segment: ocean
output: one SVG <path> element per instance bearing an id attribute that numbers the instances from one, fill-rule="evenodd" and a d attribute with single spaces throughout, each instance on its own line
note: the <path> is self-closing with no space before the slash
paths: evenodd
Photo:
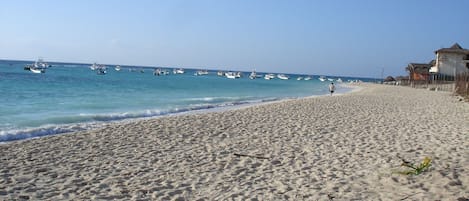
<path id="1" fill-rule="evenodd" d="M 323 95 L 328 94 L 328 81 L 320 82 L 317 75 L 313 75 L 311 80 L 296 80 L 299 76 L 303 77 L 307 75 L 288 75 L 291 79 L 283 80 L 276 78 L 269 80 L 263 78 L 249 79 L 250 72 L 243 72 L 243 77 L 235 79 L 217 76 L 217 71 L 209 71 L 208 75 L 195 76 L 196 69 L 185 69 L 185 74 L 173 74 L 173 68 L 163 68 L 170 70 L 170 75 L 153 76 L 153 68 L 122 67 L 120 71 L 116 71 L 113 66 L 108 66 L 106 75 L 98 75 L 96 71 L 92 71 L 89 64 L 54 64 L 43 73 L 37 74 L 24 70 L 24 66 L 33 62 L 26 62 L 0 61 L 0 142 L 10 141 L 96 128 L 115 121 L 152 117 L 188 112 L 229 107 L 246 104 L 251 104 L 286 99 Z M 343 93 L 350 89 L 337 85 L 337 92 Z M 342 77 L 343 81 L 359 79 Z M 262 75 L 267 73 L 257 72 Z"/>

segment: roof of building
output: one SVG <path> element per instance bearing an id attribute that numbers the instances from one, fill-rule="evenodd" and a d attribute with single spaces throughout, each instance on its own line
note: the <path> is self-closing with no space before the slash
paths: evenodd
<path id="1" fill-rule="evenodd" d="M 448 53 L 465 54 L 469 54 L 469 50 L 467 49 L 462 48 L 458 43 L 455 43 L 454 45 L 449 48 L 442 48 L 436 51 L 435 50 L 435 54 L 440 53 Z"/>
<path id="2" fill-rule="evenodd" d="M 410 63 L 406 68 L 407 71 L 417 73 L 424 74 L 429 73 L 429 70 L 432 66 L 432 62 L 428 63 Z"/>

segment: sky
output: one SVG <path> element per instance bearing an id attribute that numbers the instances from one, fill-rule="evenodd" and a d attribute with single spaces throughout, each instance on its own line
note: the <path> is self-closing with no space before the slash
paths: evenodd
<path id="1" fill-rule="evenodd" d="M 34 60 L 40 57 L 47 61 L 96 63 L 144 66 L 155 66 L 230 70 L 271 72 L 380 78 L 384 76 L 406 75 L 405 68 L 408 63 L 427 63 L 435 57 L 434 51 L 457 43 L 469 50 L 469 0 L 449 0 L 445 1 L 425 0 L 309 0 L 70 0 L 1 0 L 0 5 L 0 59 Z"/>

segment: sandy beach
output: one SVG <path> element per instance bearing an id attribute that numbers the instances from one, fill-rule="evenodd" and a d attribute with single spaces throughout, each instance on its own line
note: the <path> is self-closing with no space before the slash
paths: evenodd
<path id="1" fill-rule="evenodd" d="M 437 92 L 405 87 L 368 84 L 360 84 L 361 90 L 349 94 L 298 99 L 258 105 L 227 111 L 171 116 L 110 125 L 100 129 L 0 144 L 0 200 L 336 200 L 469 200 L 469 104 L 446 92 Z M 425 157 L 430 157 L 432 161 L 430 168 L 419 175 L 400 175 L 402 159 L 419 164 Z"/>

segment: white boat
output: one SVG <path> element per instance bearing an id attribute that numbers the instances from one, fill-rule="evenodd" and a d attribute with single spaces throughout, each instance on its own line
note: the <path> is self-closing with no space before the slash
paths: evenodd
<path id="1" fill-rule="evenodd" d="M 251 79 L 256 79 L 257 78 L 257 74 L 256 71 L 252 71 L 249 77 Z"/>
<path id="2" fill-rule="evenodd" d="M 279 74 L 276 76 L 280 79 L 284 80 L 288 80 L 289 78 L 287 75 L 283 74 Z"/>
<path id="3" fill-rule="evenodd" d="M 41 59 L 37 59 L 34 64 L 28 65 L 25 68 L 24 66 L 24 70 L 28 70 L 32 72 L 33 73 L 45 73 L 46 69 L 50 66 L 48 64 Z"/>
<path id="4" fill-rule="evenodd" d="M 234 79 L 238 78 L 236 73 L 232 72 L 229 72 L 225 73 L 225 76 L 230 79 Z"/>
<path id="5" fill-rule="evenodd" d="M 320 76 L 318 79 L 323 82 L 327 80 L 326 79 L 324 76 Z"/>
<path id="6" fill-rule="evenodd" d="M 243 76 L 242 72 L 238 72 L 235 74 L 236 78 L 241 78 Z"/>
<path id="7" fill-rule="evenodd" d="M 303 80 L 303 77 L 298 77 L 297 80 Z"/>
<path id="8" fill-rule="evenodd" d="M 268 80 L 273 79 L 275 78 L 275 74 L 266 74 L 265 76 L 264 74 L 264 79 Z"/>
<path id="9" fill-rule="evenodd" d="M 118 64 L 115 68 L 116 71 L 120 71 L 121 70 L 121 66 L 119 65 Z"/>
<path id="10" fill-rule="evenodd" d="M 160 76 L 162 73 L 161 69 L 159 68 L 155 69 L 154 70 L 153 75 L 158 76 Z"/>
<path id="11" fill-rule="evenodd" d="M 96 71 L 97 75 L 105 75 L 107 72 L 107 68 L 105 66 L 101 65 L 100 64 L 98 68 L 96 68 Z"/>
<path id="12" fill-rule="evenodd" d="M 194 75 L 199 76 L 204 75 L 208 75 L 209 74 L 207 70 L 199 70 L 195 72 Z"/>
<path id="13" fill-rule="evenodd" d="M 96 63 L 93 63 L 90 67 L 90 69 L 94 71 L 98 69 L 99 67 L 100 66 Z"/>
<path id="14" fill-rule="evenodd" d="M 30 71 L 37 74 L 44 73 L 45 73 L 45 69 L 39 68 L 30 68 Z"/>
<path id="15" fill-rule="evenodd" d="M 310 76 L 308 76 L 303 79 L 305 80 L 311 80 L 313 78 Z"/>
<path id="16" fill-rule="evenodd" d="M 222 71 L 218 71 L 217 74 L 217 76 L 225 76 L 225 73 Z"/>
<path id="17" fill-rule="evenodd" d="M 180 68 L 178 69 L 173 69 L 173 74 L 184 74 L 184 69 Z"/>

